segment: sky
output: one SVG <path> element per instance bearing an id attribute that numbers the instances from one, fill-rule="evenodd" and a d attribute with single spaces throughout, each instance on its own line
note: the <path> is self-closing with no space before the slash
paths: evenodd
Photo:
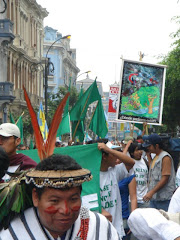
<path id="1" fill-rule="evenodd" d="M 76 60 L 77 66 L 80 70 L 79 74 L 87 71 L 91 71 L 88 76 L 92 79 L 96 79 L 102 82 L 104 92 L 109 90 L 109 85 L 119 82 L 121 70 L 122 58 L 132 60 L 139 60 L 139 52 L 144 53 L 143 62 L 150 63 L 158 63 L 159 59 L 157 57 L 160 55 L 165 55 L 170 51 L 173 40 L 170 36 L 171 32 L 177 32 L 178 26 L 175 22 L 170 20 L 175 16 L 180 15 L 180 2 L 177 0 L 35 0 L 50 13 L 44 20 L 44 26 L 48 26 L 58 30 L 63 36 L 71 34 L 70 47 L 76 49 Z M 86 79 L 86 74 L 82 74 L 77 80 Z"/>

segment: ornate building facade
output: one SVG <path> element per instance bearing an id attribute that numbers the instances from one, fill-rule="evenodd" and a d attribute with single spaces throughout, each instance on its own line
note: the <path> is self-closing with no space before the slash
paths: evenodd
<path id="1" fill-rule="evenodd" d="M 42 71 L 35 71 L 31 68 L 33 64 L 36 64 L 42 61 L 43 51 L 43 39 L 44 35 L 43 30 L 43 19 L 49 14 L 46 10 L 37 4 L 36 0 L 7 0 L 7 18 L 11 20 L 14 24 L 13 28 L 13 32 L 15 36 L 13 43 L 9 45 L 8 51 L 7 68 L 7 81 L 8 81 L 14 84 L 14 91 L 15 99 L 12 106 L 13 109 L 21 113 L 26 104 L 24 100 L 23 87 L 24 85 L 30 97 L 31 101 L 34 106 L 38 106 L 43 97 L 43 75 Z"/>
<path id="2" fill-rule="evenodd" d="M 50 58 L 50 62 L 52 62 L 54 66 L 54 72 L 49 74 L 48 79 L 48 92 L 52 92 L 56 93 L 57 92 L 59 87 L 62 86 L 69 86 L 69 82 L 71 85 L 75 84 L 78 72 L 80 71 L 78 67 L 76 65 L 76 49 L 74 49 L 70 48 L 70 39 L 64 38 L 66 39 L 60 39 L 64 36 L 56 30 L 50 27 L 46 26 L 44 29 L 44 35 L 45 33 L 44 42 L 44 57 Z M 46 55 L 48 51 L 48 55 L 46 57 Z"/>

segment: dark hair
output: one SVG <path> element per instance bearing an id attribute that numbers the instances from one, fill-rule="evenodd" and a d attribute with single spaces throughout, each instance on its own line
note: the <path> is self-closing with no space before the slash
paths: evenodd
<path id="1" fill-rule="evenodd" d="M 131 143 L 130 147 L 129 145 L 128 151 L 131 157 L 135 156 L 134 155 L 134 152 L 135 150 L 138 146 L 138 142 L 135 142 Z"/>
<path id="2" fill-rule="evenodd" d="M 45 159 L 36 166 L 36 170 L 44 171 L 51 170 L 75 170 L 82 169 L 82 168 L 74 159 L 67 155 L 55 154 L 52 155 Z"/>
<path id="3" fill-rule="evenodd" d="M 38 170 L 42 171 L 53 170 L 75 170 L 82 169 L 82 168 L 74 159 L 67 155 L 55 154 L 52 155 L 45 159 L 37 165 L 35 169 Z M 35 188 L 38 195 L 39 200 L 40 199 L 43 192 L 44 192 L 45 188 L 46 187 L 40 188 L 34 187 L 34 185 L 33 184 L 33 188 Z M 69 187 L 64 188 L 64 189 L 62 188 L 61 190 L 69 189 Z M 80 191 L 82 190 L 82 186 L 80 186 Z M 32 185 L 31 186 L 32 188 Z"/>
<path id="4" fill-rule="evenodd" d="M 102 139 L 91 140 L 87 142 L 87 144 L 100 143 L 105 143 L 105 145 L 108 141 L 108 139 L 106 138 L 100 138 Z"/>
<path id="5" fill-rule="evenodd" d="M 2 178 L 5 174 L 5 173 L 9 166 L 10 162 L 9 158 L 7 154 L 3 148 L 1 146 L 0 148 L 0 179 L 2 179 Z"/>
<path id="6" fill-rule="evenodd" d="M 139 139 L 143 139 L 142 135 L 138 135 L 137 137 L 137 141 Z"/>

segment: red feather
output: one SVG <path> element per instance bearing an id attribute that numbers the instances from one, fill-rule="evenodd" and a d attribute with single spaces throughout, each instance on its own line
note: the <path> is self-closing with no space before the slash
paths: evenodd
<path id="1" fill-rule="evenodd" d="M 38 154 L 40 158 L 40 160 L 42 160 L 47 157 L 53 154 L 53 153 L 55 146 L 57 131 L 59 127 L 59 125 L 62 119 L 63 111 L 64 108 L 66 104 L 66 102 L 70 94 L 71 93 L 67 93 L 59 105 L 55 113 L 49 130 L 48 137 L 45 144 L 40 130 L 36 114 L 31 104 L 30 100 L 26 91 L 25 87 L 23 85 L 24 95 L 31 118 L 32 126 L 33 126 L 36 144 L 38 150 Z"/>
<path id="2" fill-rule="evenodd" d="M 29 112 L 31 119 L 32 125 L 34 132 L 35 139 L 37 150 L 38 148 L 38 154 L 40 158 L 40 160 L 44 159 L 46 155 L 45 151 L 45 147 L 43 139 L 39 126 L 36 114 L 33 108 L 27 93 L 25 87 L 23 86 L 25 101 L 26 99 L 27 106 L 29 110 Z"/>
<path id="3" fill-rule="evenodd" d="M 66 102 L 70 94 L 69 92 L 68 92 L 63 99 L 59 105 L 55 113 L 49 129 L 48 137 L 46 142 L 45 145 L 46 152 L 47 156 L 48 156 L 52 155 L 54 150 L 55 146 L 57 131 L 59 127 L 61 120 L 62 120 L 63 110 L 66 104 Z"/>

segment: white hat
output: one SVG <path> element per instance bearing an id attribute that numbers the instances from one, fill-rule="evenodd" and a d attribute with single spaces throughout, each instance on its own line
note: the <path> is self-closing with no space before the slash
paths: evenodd
<path id="1" fill-rule="evenodd" d="M 106 146 L 107 146 L 112 149 L 121 149 L 121 147 L 116 145 L 113 145 L 109 140 L 106 144 Z"/>
<path id="2" fill-rule="evenodd" d="M 20 131 L 18 127 L 14 124 L 10 123 L 4 123 L 0 125 L 0 135 L 6 137 L 14 136 L 20 138 Z"/>

